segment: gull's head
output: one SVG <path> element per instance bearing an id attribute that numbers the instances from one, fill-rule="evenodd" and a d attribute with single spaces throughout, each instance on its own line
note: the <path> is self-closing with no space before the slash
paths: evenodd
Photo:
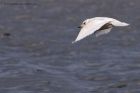
<path id="1" fill-rule="evenodd" d="M 86 20 L 82 22 L 82 24 L 77 28 L 82 28 L 86 25 L 87 25 L 88 22 L 89 24 L 90 19 L 86 19 Z"/>

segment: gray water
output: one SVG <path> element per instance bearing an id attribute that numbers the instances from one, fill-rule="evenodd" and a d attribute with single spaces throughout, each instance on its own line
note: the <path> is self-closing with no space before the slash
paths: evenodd
<path id="1" fill-rule="evenodd" d="M 0 3 L 0 93 L 140 93 L 140 26 L 140 0 L 36 0 L 38 1 L 32 0 L 12 0 L 1 0 Z M 92 35 L 85 39 L 75 44 L 71 43 L 76 37 L 80 29 L 77 28 L 84 19 L 92 17 L 97 16 L 106 16 L 115 18 L 122 21 L 132 24 L 128 27 L 114 28 L 112 32 L 106 35 L 96 38 Z M 4 36 L 4 33 L 10 33 L 10 36 Z"/>

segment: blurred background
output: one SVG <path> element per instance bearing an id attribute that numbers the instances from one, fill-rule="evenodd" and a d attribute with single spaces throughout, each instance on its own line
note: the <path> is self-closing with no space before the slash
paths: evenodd
<path id="1" fill-rule="evenodd" d="M 35 0 L 0 0 L 0 93 L 140 93 L 140 26 L 140 0 Z M 112 17 L 130 24 L 129 27 L 118 28 L 114 28 L 110 34 L 104 35 L 100 37 L 96 38 L 92 35 L 84 39 L 77 43 L 73 44 L 71 43 L 76 37 L 81 29 L 76 28 L 81 24 L 81 22 L 87 18 L 97 17 L 96 16 L 108 17 Z"/>

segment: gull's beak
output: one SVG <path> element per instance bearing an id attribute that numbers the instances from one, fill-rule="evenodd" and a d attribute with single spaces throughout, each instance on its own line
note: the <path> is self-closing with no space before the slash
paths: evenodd
<path id="1" fill-rule="evenodd" d="M 83 28 L 80 26 L 78 26 L 78 28 Z"/>

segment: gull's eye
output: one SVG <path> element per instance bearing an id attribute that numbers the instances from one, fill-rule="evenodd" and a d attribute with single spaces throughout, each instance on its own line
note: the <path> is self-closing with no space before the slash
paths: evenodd
<path id="1" fill-rule="evenodd" d="M 87 22 L 82 23 L 85 25 L 86 23 Z"/>

